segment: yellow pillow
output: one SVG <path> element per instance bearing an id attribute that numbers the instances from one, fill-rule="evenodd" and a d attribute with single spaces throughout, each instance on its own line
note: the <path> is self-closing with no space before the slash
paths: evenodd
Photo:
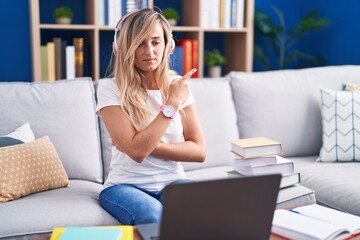
<path id="1" fill-rule="evenodd" d="M 46 190 L 63 187 L 67 187 L 69 183 L 67 174 L 58 155 L 54 146 L 47 135 L 34 141 L 22 144 L 4 147 L 0 148 L 0 203 L 3 202 L 11 201 L 30 194 Z"/>

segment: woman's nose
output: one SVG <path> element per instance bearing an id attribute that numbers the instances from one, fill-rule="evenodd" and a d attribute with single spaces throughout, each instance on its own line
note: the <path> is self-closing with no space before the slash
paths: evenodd
<path id="1" fill-rule="evenodd" d="M 145 44 L 145 53 L 152 53 L 153 49 L 153 46 L 149 43 L 150 44 Z"/>

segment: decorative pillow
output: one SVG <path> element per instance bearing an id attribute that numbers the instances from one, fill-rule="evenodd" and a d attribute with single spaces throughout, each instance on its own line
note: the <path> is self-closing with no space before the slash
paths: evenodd
<path id="1" fill-rule="evenodd" d="M 355 91 L 351 92 L 347 91 L 334 91 L 326 89 L 321 89 L 321 106 L 323 135 L 323 144 L 318 161 L 323 162 L 356 162 L 360 161 L 360 91 Z"/>
<path id="2" fill-rule="evenodd" d="M 29 123 L 25 123 L 16 129 L 12 132 L 4 136 L 0 137 L 0 147 L 6 146 L 23 143 L 26 142 L 34 141 L 35 139 L 33 132 L 30 127 L 30 125 Z"/>
<path id="3" fill-rule="evenodd" d="M 22 141 L 14 138 L 8 137 L 3 136 L 5 137 L 0 137 L 0 147 L 2 147 L 14 145 L 25 143 Z"/>
<path id="4" fill-rule="evenodd" d="M 358 84 L 346 83 L 348 84 L 343 84 L 343 90 L 350 91 L 359 91 L 360 89 L 360 85 Z"/>
<path id="5" fill-rule="evenodd" d="M 65 187 L 69 185 L 68 177 L 55 149 L 54 145 L 49 140 L 48 136 L 45 136 L 34 141 L 27 143 L 0 148 L 0 202 L 5 202 L 19 198 L 33 193 L 56 188 Z"/>

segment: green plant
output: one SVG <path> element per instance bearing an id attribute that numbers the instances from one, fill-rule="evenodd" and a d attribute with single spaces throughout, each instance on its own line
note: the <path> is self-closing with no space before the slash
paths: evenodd
<path id="1" fill-rule="evenodd" d="M 226 59 L 223 57 L 218 49 L 215 49 L 211 51 L 206 50 L 205 52 L 204 61 L 206 65 L 211 66 L 222 66 L 226 63 Z"/>
<path id="2" fill-rule="evenodd" d="M 317 18 L 318 10 L 314 10 L 303 16 L 298 24 L 288 31 L 287 31 L 283 14 L 278 8 L 272 7 L 279 21 L 279 25 L 276 25 L 273 19 L 268 14 L 257 8 L 255 10 L 255 21 L 254 19 L 255 28 L 254 60 L 265 70 L 278 69 L 283 69 L 289 67 L 289 65 L 299 68 L 323 65 L 325 64 L 325 59 L 321 57 L 305 53 L 296 49 L 294 45 L 307 34 L 313 30 L 318 30 L 323 28 L 329 24 L 328 18 Z M 272 66 L 269 57 L 272 53 L 276 57 L 278 66 Z M 265 44 L 265 43 L 269 43 L 270 51 L 266 51 Z"/>
<path id="3" fill-rule="evenodd" d="M 72 19 L 73 17 L 73 12 L 71 8 L 65 6 L 61 6 L 61 7 L 56 8 L 54 12 L 54 17 L 57 18 L 68 18 Z"/>
<path id="4" fill-rule="evenodd" d="M 171 8 L 166 8 L 162 10 L 162 15 L 167 19 L 172 19 L 179 20 L 179 15 L 177 11 L 175 9 Z"/>

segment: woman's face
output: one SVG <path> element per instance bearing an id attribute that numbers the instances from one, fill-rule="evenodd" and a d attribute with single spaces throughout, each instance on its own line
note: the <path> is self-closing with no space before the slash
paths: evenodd
<path id="1" fill-rule="evenodd" d="M 164 53 L 165 45 L 164 34 L 162 26 L 158 23 L 152 27 L 149 35 L 145 39 L 138 47 L 135 52 L 135 67 L 139 68 L 143 73 L 147 73 L 155 70 L 160 64 Z"/>

